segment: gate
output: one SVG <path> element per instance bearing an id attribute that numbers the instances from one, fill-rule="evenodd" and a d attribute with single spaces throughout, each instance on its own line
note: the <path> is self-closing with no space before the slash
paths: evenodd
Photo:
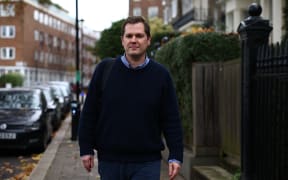
<path id="1" fill-rule="evenodd" d="M 245 180 L 286 180 L 288 176 L 287 174 L 288 166 L 288 59 L 288 43 L 284 44 L 268 45 L 269 34 L 272 29 L 269 24 L 269 20 L 265 20 L 260 17 L 261 11 L 261 7 L 256 4 L 252 4 L 249 8 L 250 17 L 241 22 L 238 29 L 242 41 L 242 69 L 241 116 L 241 178 Z"/>

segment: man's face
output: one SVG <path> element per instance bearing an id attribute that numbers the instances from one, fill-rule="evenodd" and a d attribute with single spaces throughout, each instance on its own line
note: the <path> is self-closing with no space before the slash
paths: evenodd
<path id="1" fill-rule="evenodd" d="M 145 57 L 147 47 L 151 44 L 150 43 L 151 38 L 146 35 L 144 29 L 144 24 L 142 23 L 137 23 L 135 24 L 126 24 L 125 29 L 125 31 L 123 37 L 121 37 L 122 43 L 123 48 L 124 46 L 126 56 L 135 59 L 141 59 L 139 58 L 143 56 Z"/>

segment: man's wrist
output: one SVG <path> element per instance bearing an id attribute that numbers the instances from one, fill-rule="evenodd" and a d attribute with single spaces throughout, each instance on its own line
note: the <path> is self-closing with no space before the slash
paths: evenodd
<path id="1" fill-rule="evenodd" d="M 181 164 L 181 161 L 180 161 L 176 159 L 172 159 L 168 160 L 168 163 L 176 163 Z"/>

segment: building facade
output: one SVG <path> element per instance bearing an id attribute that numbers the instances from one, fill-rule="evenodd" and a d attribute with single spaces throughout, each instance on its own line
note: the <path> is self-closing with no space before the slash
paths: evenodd
<path id="1" fill-rule="evenodd" d="M 44 5 L 40 4 L 35 0 L 16 0 L 14 1 L 0 1 L 0 75 L 11 72 L 17 72 L 25 76 L 24 85 L 29 85 L 38 82 L 43 82 L 53 80 L 62 80 L 71 82 L 75 82 L 75 69 L 76 65 L 75 60 L 76 56 L 75 37 L 76 33 L 75 26 L 75 19 L 69 16 L 67 12 L 64 10 L 51 5 Z M 94 35 L 92 31 L 88 33 L 83 31 L 82 39 L 84 44 L 93 46 L 96 40 L 96 35 Z M 89 64 L 90 68 L 86 70 L 87 75 L 93 71 L 92 63 L 95 62 L 95 58 L 83 49 L 82 55 L 86 58 L 85 63 Z"/>
<path id="2" fill-rule="evenodd" d="M 273 26 L 273 30 L 271 34 L 271 43 L 280 42 L 283 35 L 284 35 L 283 24 L 283 9 L 286 5 L 286 0 L 162 0 L 163 8 L 163 18 L 165 23 L 169 23 L 173 25 L 174 29 L 183 32 L 187 31 L 193 26 L 197 25 L 201 25 L 207 27 L 211 26 L 217 31 L 223 31 L 228 33 L 233 32 L 237 32 L 238 27 L 241 21 L 248 17 L 248 8 L 250 4 L 255 2 L 260 4 L 262 7 L 262 12 L 261 16 L 265 19 L 269 19 Z"/>
<path id="3" fill-rule="evenodd" d="M 181 32 L 186 31 L 193 26 L 199 26 L 199 25 L 207 27 L 214 25 L 216 19 L 215 18 L 216 4 L 215 0 L 163 0 L 164 10 L 163 15 L 164 13 L 164 22 L 167 23 L 171 23 L 176 30 L 181 31 Z"/>
<path id="4" fill-rule="evenodd" d="M 97 62 L 95 56 L 88 49 L 95 46 L 95 42 L 100 36 L 100 32 L 96 32 L 87 27 L 83 26 L 80 26 L 80 65 L 81 77 L 80 84 L 84 87 L 88 87 L 90 81 L 92 77 Z"/>
<path id="5" fill-rule="evenodd" d="M 226 26 L 226 32 L 236 32 L 239 24 L 242 20 L 248 17 L 248 13 L 247 9 L 251 3 L 255 2 L 259 3 L 262 7 L 262 12 L 261 16 L 265 19 L 269 20 L 273 26 L 273 30 L 271 33 L 271 42 L 275 43 L 276 42 L 280 42 L 283 35 L 284 35 L 283 26 L 283 9 L 286 5 L 285 0 L 251 0 L 226 0 L 228 1 L 221 0 L 224 2 L 220 2 L 224 4 L 225 4 Z"/>
<path id="6" fill-rule="evenodd" d="M 129 0 L 129 16 L 142 16 L 146 18 L 146 19 L 150 19 L 154 17 L 157 17 L 163 19 L 163 9 L 162 0 Z"/>

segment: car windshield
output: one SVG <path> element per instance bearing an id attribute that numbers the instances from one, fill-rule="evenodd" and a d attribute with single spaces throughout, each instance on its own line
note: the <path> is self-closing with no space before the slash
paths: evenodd
<path id="1" fill-rule="evenodd" d="M 0 92 L 0 109 L 23 109 L 21 108 L 30 109 L 39 109 L 40 107 L 40 101 L 39 96 L 38 96 L 32 92 L 25 91 L 23 92 Z"/>
<path id="2" fill-rule="evenodd" d="M 60 88 L 56 86 L 52 86 L 52 91 L 54 96 L 59 97 L 63 97 L 63 93 L 61 89 Z"/>
<path id="3" fill-rule="evenodd" d="M 43 92 L 45 97 L 48 103 L 49 102 L 53 101 L 53 99 L 50 89 L 44 89 Z"/>

